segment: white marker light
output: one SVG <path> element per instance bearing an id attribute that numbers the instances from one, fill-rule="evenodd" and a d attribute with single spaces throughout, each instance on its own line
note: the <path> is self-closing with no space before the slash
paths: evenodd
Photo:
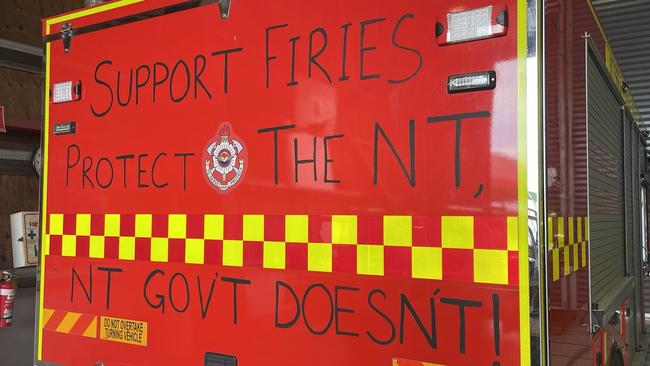
<path id="1" fill-rule="evenodd" d="M 447 14 L 447 19 L 448 29 L 446 38 L 448 43 L 453 43 L 478 39 L 485 38 L 492 35 L 491 24 L 492 10 L 492 6 L 489 6 L 468 11 Z"/>
<path id="2" fill-rule="evenodd" d="M 471 41 L 476 40 L 501 36 L 507 34 L 507 10 L 505 6 L 490 5 L 485 7 L 445 14 L 443 17 L 439 17 L 436 26 L 436 34 L 439 44 L 444 45 Z"/>
<path id="3" fill-rule="evenodd" d="M 471 73 L 469 74 L 453 75 L 448 78 L 448 83 L 447 87 L 449 93 L 457 93 L 469 91 L 487 90 L 494 89 L 496 85 L 496 73 L 493 71 L 488 71 L 486 72 Z"/>
<path id="4" fill-rule="evenodd" d="M 53 83 L 52 98 L 52 103 L 61 103 L 73 101 L 80 99 L 81 87 L 80 83 L 75 84 L 71 81 Z"/>

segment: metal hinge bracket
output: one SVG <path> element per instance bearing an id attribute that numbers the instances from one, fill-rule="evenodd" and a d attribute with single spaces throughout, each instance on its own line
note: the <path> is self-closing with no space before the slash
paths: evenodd
<path id="1" fill-rule="evenodd" d="M 71 42 L 74 31 L 72 28 L 72 24 L 68 22 L 68 23 L 63 24 L 61 28 L 61 37 L 63 44 L 65 54 L 66 53 L 68 53 L 71 45 Z"/>
<path id="2" fill-rule="evenodd" d="M 220 16 L 222 20 L 225 20 L 229 18 L 231 5 L 231 0 L 201 0 L 200 5 L 214 4 L 215 2 L 218 6 L 220 11 Z"/>

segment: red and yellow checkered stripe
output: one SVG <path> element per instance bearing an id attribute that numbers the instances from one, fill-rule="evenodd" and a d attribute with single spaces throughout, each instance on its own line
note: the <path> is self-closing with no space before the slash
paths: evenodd
<path id="1" fill-rule="evenodd" d="M 588 217 L 565 217 L 552 215 L 548 217 L 547 229 L 548 249 L 550 253 L 551 261 L 551 268 L 553 281 L 557 281 L 562 277 L 567 276 L 587 266 L 589 235 L 589 228 Z"/>
<path id="2" fill-rule="evenodd" d="M 47 222 L 44 250 L 46 255 L 57 255 L 68 257 L 109 258 L 132 261 L 173 262 L 287 270 L 287 269 L 383 276 L 392 276 L 506 285 L 518 283 L 518 242 L 516 217 L 471 216 L 441 216 L 433 217 L 388 215 L 382 216 L 332 215 L 229 215 L 211 214 L 197 215 L 175 214 L 162 215 L 150 214 L 49 214 Z"/>
<path id="3" fill-rule="evenodd" d="M 43 320 L 41 324 L 44 324 L 43 329 L 68 334 L 93 338 L 97 338 L 97 316 L 93 314 L 88 314 L 44 308 L 43 311 Z"/>

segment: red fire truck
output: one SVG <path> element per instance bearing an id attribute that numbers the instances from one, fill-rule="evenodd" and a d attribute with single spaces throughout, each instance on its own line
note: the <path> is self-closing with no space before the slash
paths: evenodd
<path id="1" fill-rule="evenodd" d="M 645 154 L 633 101 L 622 87 L 622 76 L 588 0 L 548 0 L 544 8 L 535 0 L 356 1 L 118 0 L 44 20 L 45 63 L 40 272 L 35 365 L 359 365 L 378 366 L 445 365 L 621 365 L 643 360 L 644 308 L 642 293 L 645 269 Z"/>

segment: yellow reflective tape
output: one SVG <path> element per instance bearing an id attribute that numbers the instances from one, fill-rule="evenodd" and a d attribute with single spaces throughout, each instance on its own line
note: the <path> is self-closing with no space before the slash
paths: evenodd
<path id="1" fill-rule="evenodd" d="M 411 247 L 412 277 L 414 278 L 429 279 L 442 280 L 442 249 L 438 247 Z"/>
<path id="2" fill-rule="evenodd" d="M 104 258 L 105 252 L 105 240 L 103 236 L 90 236 L 89 243 L 89 257 L 94 258 Z"/>
<path id="3" fill-rule="evenodd" d="M 285 269 L 286 265 L 286 244 L 282 242 L 267 241 L 263 243 L 263 268 L 280 269 Z"/>
<path id="4" fill-rule="evenodd" d="M 337 244 L 356 244 L 358 239 L 357 226 L 357 216 L 351 215 L 332 215 L 332 243 Z"/>
<path id="5" fill-rule="evenodd" d="M 518 217 L 507 217 L 507 249 L 510 251 L 518 251 Z"/>
<path id="6" fill-rule="evenodd" d="M 152 237 L 152 215 L 148 214 L 135 214 L 135 237 L 148 238 Z"/>
<path id="7" fill-rule="evenodd" d="M 184 239 L 186 236 L 186 231 L 187 215 L 183 214 L 169 214 L 168 217 L 168 237 L 176 239 Z"/>
<path id="8" fill-rule="evenodd" d="M 389 246 L 412 246 L 412 216 L 383 216 L 383 233 L 384 245 Z"/>
<path id="9" fill-rule="evenodd" d="M 118 248 L 118 258 L 122 260 L 135 260 L 135 237 L 119 237 Z"/>
<path id="10" fill-rule="evenodd" d="M 243 241 L 239 240 L 223 240 L 223 266 L 236 266 L 240 267 L 243 266 Z"/>
<path id="11" fill-rule="evenodd" d="M 63 214 L 51 214 L 49 218 L 50 222 L 49 223 L 49 233 L 52 235 L 62 235 L 63 233 Z"/>
<path id="12" fill-rule="evenodd" d="M 42 253 L 41 253 L 43 256 L 51 254 L 50 253 L 50 236 L 51 235 L 47 234 L 44 236 L 44 240 L 42 242 Z"/>
<path id="13" fill-rule="evenodd" d="M 304 243 L 308 242 L 308 215 L 285 215 L 285 234 L 286 242 Z"/>
<path id="14" fill-rule="evenodd" d="M 84 337 L 88 337 L 95 338 L 97 335 L 97 317 L 95 317 L 92 322 L 88 325 L 87 329 L 84 331 L 83 335 Z"/>
<path id="15" fill-rule="evenodd" d="M 42 343 L 44 322 L 42 321 L 44 314 L 44 299 L 45 289 L 43 277 L 45 272 L 47 254 L 49 256 L 49 237 L 44 245 L 46 247 L 41 250 L 39 272 L 40 273 L 38 305 L 39 322 L 37 335 L 36 360 L 42 360 Z M 42 139 L 42 154 L 43 158 L 42 169 L 42 192 L 40 212 L 44 222 L 48 212 L 47 208 L 48 196 L 48 175 L 49 171 L 48 167 L 49 161 L 49 133 L 44 133 Z M 49 118 L 50 76 L 50 61 L 51 45 L 48 41 L 45 45 L 44 98 L 43 97 L 44 105 L 43 111 L 44 118 L 44 131 L 49 131 Z M 40 225 L 41 234 L 41 238 L 46 238 L 46 225 Z M 49 23 L 46 21 L 46 33 L 49 33 Z"/>
<path id="16" fill-rule="evenodd" d="M 557 217 L 557 236 L 558 246 L 562 248 L 565 244 L 564 227 L 564 218 L 562 217 Z"/>
<path id="17" fill-rule="evenodd" d="M 264 215 L 243 215 L 243 241 L 264 241 Z"/>
<path id="18" fill-rule="evenodd" d="M 105 214 L 104 217 L 104 226 L 105 236 L 120 237 L 120 214 Z"/>
<path id="19" fill-rule="evenodd" d="M 325 272 L 332 272 L 332 244 L 328 243 L 308 243 L 308 271 Z"/>
<path id="20" fill-rule="evenodd" d="M 590 237 L 589 228 L 589 218 L 587 217 L 584 218 L 585 230 L 585 240 L 588 241 L 589 241 Z"/>
<path id="21" fill-rule="evenodd" d="M 579 259 L 578 255 L 579 251 L 579 244 L 577 243 L 572 245 L 574 257 L 573 255 L 573 270 L 576 271 L 579 269 Z"/>
<path id="22" fill-rule="evenodd" d="M 151 261 L 158 262 L 168 262 L 168 238 L 159 238 L 155 237 L 151 239 L 151 248 L 150 255 Z"/>
<path id="23" fill-rule="evenodd" d="M 508 284 L 508 252 L 502 250 L 476 249 L 473 252 L 474 274 L 474 282 L 479 283 L 504 284 Z"/>
<path id="24" fill-rule="evenodd" d="M 61 252 L 62 256 L 67 256 L 72 257 L 76 256 L 76 236 L 72 235 L 63 235 L 62 238 L 62 247 Z"/>
<path id="25" fill-rule="evenodd" d="M 204 252 L 205 252 L 204 248 L 205 244 L 203 239 L 185 239 L 185 263 L 196 264 L 204 264 Z"/>
<path id="26" fill-rule="evenodd" d="M 582 254 L 581 262 L 581 266 L 584 267 L 587 265 L 587 257 L 586 242 L 580 242 Z"/>
<path id="27" fill-rule="evenodd" d="M 445 248 L 472 249 L 474 245 L 474 219 L 470 216 L 442 216 L 441 224 L 442 228 L 442 247 Z"/>
<path id="28" fill-rule="evenodd" d="M 49 320 L 54 313 L 55 311 L 52 309 L 48 309 L 44 308 L 42 312 L 42 318 L 40 324 L 45 325 Z"/>
<path id="29" fill-rule="evenodd" d="M 574 236 L 574 228 L 573 224 L 574 222 L 574 218 L 572 217 L 568 217 L 568 237 L 566 241 L 567 246 L 568 245 L 571 245 L 575 243 Z"/>
<path id="30" fill-rule="evenodd" d="M 553 249 L 552 250 L 552 265 L 553 281 L 555 281 L 559 280 L 560 276 L 560 272 L 559 253 L 560 249 L 559 248 L 555 248 Z"/>
<path id="31" fill-rule="evenodd" d="M 224 219 L 223 215 L 204 215 L 204 238 L 211 240 L 223 240 L 223 233 Z"/>
<path id="32" fill-rule="evenodd" d="M 357 274 L 378 275 L 384 275 L 384 248 L 380 245 L 362 245 L 360 244 L 356 246 L 357 252 Z"/>
<path id="33" fill-rule="evenodd" d="M 78 11 L 73 13 L 62 15 L 58 17 L 46 20 L 46 34 L 49 34 L 51 25 L 78 18 L 106 11 L 125 6 L 141 2 L 144 0 L 119 0 L 102 5 L 96 6 Z"/>
<path id="34" fill-rule="evenodd" d="M 83 314 L 72 312 L 68 312 L 63 319 L 56 329 L 57 332 L 65 333 L 69 333 L 72 328 L 73 328 L 77 321 L 81 316 Z"/>
<path id="35" fill-rule="evenodd" d="M 76 217 L 76 228 L 75 226 L 76 235 L 81 236 L 86 236 L 90 235 L 90 225 L 91 219 L 90 214 L 77 214 Z"/>

